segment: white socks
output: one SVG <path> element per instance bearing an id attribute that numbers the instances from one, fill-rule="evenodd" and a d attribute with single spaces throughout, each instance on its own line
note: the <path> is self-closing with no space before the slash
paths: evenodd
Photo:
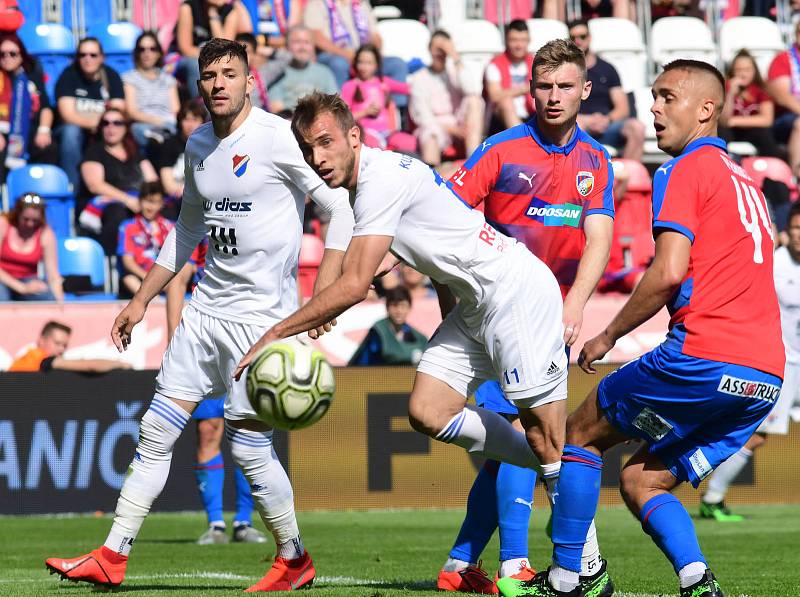
<path id="1" fill-rule="evenodd" d="M 459 414 L 455 415 L 434 438 L 445 443 L 452 443 L 465 449 L 469 452 L 479 454 L 487 458 L 509 463 L 517 466 L 539 470 L 539 461 L 530 447 L 524 434 L 515 429 L 505 418 L 498 414 L 482 408 L 467 405 Z"/>
<path id="2" fill-rule="evenodd" d="M 448 558 L 443 567 L 444 572 L 459 572 L 464 570 L 471 564 L 465 561 L 448 557 Z"/>
<path id="3" fill-rule="evenodd" d="M 273 534 L 278 548 L 278 556 L 288 559 L 300 558 L 304 552 L 295 515 L 292 486 L 283 467 L 277 458 L 272 442 L 273 431 L 261 432 L 233 428 L 226 421 L 226 435 L 230 443 L 232 456 L 242 470 L 250 485 L 255 504 L 267 529 Z"/>
<path id="4" fill-rule="evenodd" d="M 560 460 L 554 463 L 546 464 L 541 465 L 541 477 L 546 487 L 547 494 L 551 507 L 553 506 L 557 495 L 556 486 L 560 472 L 561 464 Z"/>
<path id="5" fill-rule="evenodd" d="M 123 556 L 127 556 L 145 518 L 149 512 L 152 504 L 164 488 L 170 469 L 173 447 L 191 416 L 170 399 L 156 393 L 148 410 L 143 416 L 140 424 L 138 445 L 135 454 L 120 492 L 113 524 L 104 546 Z"/>
<path id="6" fill-rule="evenodd" d="M 752 451 L 743 447 L 716 468 L 709 480 L 707 489 L 702 498 L 704 502 L 711 504 L 716 504 L 723 501 L 729 487 L 732 483 L 745 467 L 753 454 Z"/>
<path id="7" fill-rule="evenodd" d="M 707 566 L 705 562 L 693 562 L 683 567 L 678 573 L 681 588 L 686 588 L 700 581 L 705 573 Z"/>
<path id="8" fill-rule="evenodd" d="M 529 565 L 527 558 L 513 558 L 515 559 L 505 560 L 501 562 L 498 572 L 498 577 L 501 578 L 512 576 L 520 572 L 524 567 L 528 567 Z"/>
<path id="9" fill-rule="evenodd" d="M 579 574 L 576 572 L 562 568 L 554 564 L 549 570 L 548 579 L 552 587 L 558 591 L 569 592 L 575 589 L 579 584 Z"/>

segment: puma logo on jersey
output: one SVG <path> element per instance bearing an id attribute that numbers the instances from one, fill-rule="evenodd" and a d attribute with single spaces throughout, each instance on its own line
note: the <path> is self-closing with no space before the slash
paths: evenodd
<path id="1" fill-rule="evenodd" d="M 530 509 L 532 510 L 532 508 L 533 500 L 529 501 L 525 501 L 524 499 L 520 498 L 516 498 L 513 503 L 518 503 L 526 506 Z"/>
<path id="2" fill-rule="evenodd" d="M 232 201 L 226 197 L 215 203 L 211 201 L 204 201 L 203 206 L 205 211 L 210 211 L 213 207 L 216 211 L 223 212 L 248 212 L 252 211 L 252 202 L 242 202 Z"/>
<path id="3" fill-rule="evenodd" d="M 485 151 L 487 147 L 492 146 L 490 145 L 492 144 L 487 141 L 483 141 L 481 147 L 481 151 Z"/>
<path id="4" fill-rule="evenodd" d="M 674 165 L 672 164 L 667 164 L 663 166 L 662 166 L 657 169 L 657 172 L 661 172 L 665 175 L 667 174 L 669 169 Z"/>
<path id="5" fill-rule="evenodd" d="M 521 171 L 519 172 L 518 173 L 518 178 L 527 181 L 531 189 L 532 189 L 532 182 L 533 178 L 535 178 L 537 174 L 535 173 L 531 174 L 529 178 L 525 173 Z"/>

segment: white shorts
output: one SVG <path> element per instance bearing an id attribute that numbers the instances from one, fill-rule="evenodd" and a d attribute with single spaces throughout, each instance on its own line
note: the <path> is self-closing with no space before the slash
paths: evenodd
<path id="1" fill-rule="evenodd" d="M 181 321 L 166 351 L 156 381 L 156 391 L 166 397 L 200 403 L 205 398 L 225 395 L 225 418 L 233 420 L 257 418 L 248 400 L 246 389 L 246 374 L 237 382 L 232 376 L 240 360 L 255 342 L 269 329 L 269 325 L 246 324 L 219 319 L 197 310 L 190 303 L 183 312 Z"/>
<path id="2" fill-rule="evenodd" d="M 784 378 L 779 397 L 766 419 L 761 424 L 756 431 L 756 433 L 774 434 L 779 434 L 783 435 L 788 434 L 789 426 L 789 415 L 790 411 L 798 397 L 798 392 L 800 389 L 800 364 L 787 363 L 785 367 Z"/>
<path id="3" fill-rule="evenodd" d="M 418 371 L 442 380 L 465 397 L 470 396 L 484 380 L 498 380 L 506 397 L 520 408 L 533 408 L 567 398 L 568 359 L 563 341 L 562 298 L 558 284 L 550 269 L 521 245 L 503 278 L 511 282 L 494 286 L 513 291 L 508 293 L 496 291 L 476 309 L 459 304 L 442 323 L 431 339 L 418 367 Z"/>

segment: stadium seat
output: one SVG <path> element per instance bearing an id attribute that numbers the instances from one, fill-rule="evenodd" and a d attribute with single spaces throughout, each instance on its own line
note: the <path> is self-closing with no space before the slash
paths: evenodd
<path id="1" fill-rule="evenodd" d="M 566 38 L 570 35 L 568 29 L 565 23 L 554 19 L 537 18 L 526 20 L 531 40 L 528 47 L 528 51 L 535 54 L 544 44 L 552 40 Z"/>
<path id="2" fill-rule="evenodd" d="M 633 90 L 633 94 L 637 117 L 645 126 L 645 138 L 643 162 L 652 164 L 661 163 L 671 158 L 668 155 L 660 150 L 657 145 L 654 124 L 654 118 L 650 110 L 653 104 L 653 99 L 650 87 L 641 87 Z"/>
<path id="3" fill-rule="evenodd" d="M 762 75 L 766 76 L 769 65 L 776 53 L 787 49 L 782 40 L 780 30 L 775 22 L 763 17 L 737 17 L 728 20 L 723 23 L 720 30 L 719 42 L 721 58 L 725 65 L 729 65 L 735 55 L 740 49 L 745 48 L 754 56 Z"/>
<path id="4" fill-rule="evenodd" d="M 482 19 L 468 19 L 459 22 L 449 21 L 441 23 L 441 27 L 451 35 L 456 49 L 459 53 L 465 65 L 469 69 L 471 82 L 467 92 L 474 93 L 481 93 L 483 86 L 483 77 L 484 71 L 489 62 L 495 55 L 504 51 L 504 44 L 498 28 L 490 22 Z"/>
<path id="5" fill-rule="evenodd" d="M 628 92 L 648 84 L 647 75 L 647 56 L 641 32 L 635 22 L 626 19 L 609 17 L 590 19 L 589 24 L 592 51 L 613 65 L 619 73 L 624 90 Z"/>
<path id="6" fill-rule="evenodd" d="M 67 27 L 71 29 L 76 39 L 84 37 L 97 28 L 117 20 L 114 15 L 114 8 L 122 3 L 106 0 L 60 0 L 61 8 L 61 21 Z"/>
<path id="7" fill-rule="evenodd" d="M 755 181 L 759 188 L 761 188 L 766 177 L 776 181 L 784 183 L 790 189 L 792 200 L 796 200 L 797 196 L 797 190 L 793 175 L 790 166 L 784 161 L 779 158 L 773 157 L 748 157 L 742 160 L 742 166 L 751 178 Z"/>
<path id="8" fill-rule="evenodd" d="M 398 7 L 391 5 L 379 5 L 374 7 L 373 8 L 373 13 L 377 21 L 395 19 L 400 19 L 402 14 Z"/>
<path id="9" fill-rule="evenodd" d="M 13 207 L 19 197 L 28 192 L 37 193 L 46 200 L 46 216 L 49 224 L 59 238 L 71 237 L 74 208 L 74 198 L 70 190 L 69 182 L 65 173 L 57 166 L 44 164 L 40 165 L 32 164 L 10 171 L 6 181 L 9 200 L 9 207 Z"/>
<path id="10" fill-rule="evenodd" d="M 430 32 L 421 22 L 408 19 L 389 19 L 378 22 L 378 28 L 382 41 L 382 53 L 386 56 L 396 56 L 407 62 L 417 58 L 425 64 L 430 64 L 430 54 L 428 48 L 430 37 Z"/>
<path id="11" fill-rule="evenodd" d="M 75 41 L 71 32 L 63 25 L 54 23 L 42 24 L 36 24 L 28 23 L 18 30 L 18 35 L 25 45 L 27 51 L 38 59 L 45 74 L 45 87 L 52 103 L 55 104 L 55 84 L 62 71 L 72 62 L 75 52 Z"/>
<path id="12" fill-rule="evenodd" d="M 658 20 L 652 25 L 650 47 L 651 57 L 659 70 L 662 65 L 679 58 L 703 61 L 716 66 L 718 61 L 716 47 L 714 43 L 711 31 L 703 20 L 693 17 L 666 17 Z"/>
<path id="13" fill-rule="evenodd" d="M 324 242 L 318 237 L 311 234 L 303 234 L 298 266 L 298 275 L 302 296 L 305 298 L 312 296 L 313 288 L 324 251 Z"/>
<path id="14" fill-rule="evenodd" d="M 122 22 L 114 22 L 106 24 L 98 24 L 89 30 L 89 35 L 97 38 L 102 45 L 105 55 L 105 63 L 121 74 L 134 68 L 133 57 L 133 52 L 137 38 L 142 32 L 140 28 L 132 23 Z"/>
<path id="15" fill-rule="evenodd" d="M 69 291 L 65 297 L 69 300 L 92 299 L 116 299 L 115 295 L 109 293 L 109 286 L 105 256 L 102 246 L 93 239 L 85 237 L 72 237 L 58 240 L 58 252 L 59 272 L 65 279 L 65 287 L 69 290 L 72 285 L 82 288 L 80 295 Z"/>

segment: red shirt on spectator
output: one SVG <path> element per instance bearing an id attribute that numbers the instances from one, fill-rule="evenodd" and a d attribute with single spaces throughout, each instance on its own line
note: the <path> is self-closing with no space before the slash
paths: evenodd
<path id="1" fill-rule="evenodd" d="M 754 83 L 752 83 L 741 93 L 735 96 L 733 106 L 733 116 L 748 116 L 757 115 L 760 111 L 760 107 L 762 103 L 772 101 L 770 95 L 763 89 Z M 729 87 L 729 82 L 725 87 Z"/>
<path id="2" fill-rule="evenodd" d="M 118 255 L 131 255 L 137 264 L 148 272 L 154 263 L 167 235 L 175 224 L 160 215 L 154 221 L 147 221 L 140 214 L 121 223 L 119 230 Z"/>

